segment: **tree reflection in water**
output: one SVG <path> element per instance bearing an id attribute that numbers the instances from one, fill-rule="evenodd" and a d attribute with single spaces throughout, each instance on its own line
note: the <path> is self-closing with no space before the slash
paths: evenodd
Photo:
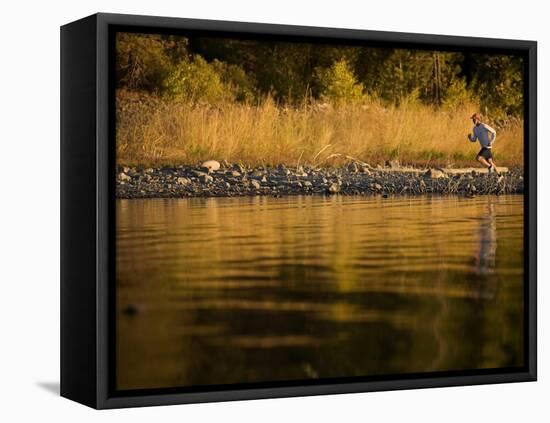
<path id="1" fill-rule="evenodd" d="M 523 362 L 523 196 L 460 198 L 456 197 L 374 198 L 332 197 L 243 198 L 117 201 L 117 387 L 131 389 L 288 380 L 520 366 Z"/>

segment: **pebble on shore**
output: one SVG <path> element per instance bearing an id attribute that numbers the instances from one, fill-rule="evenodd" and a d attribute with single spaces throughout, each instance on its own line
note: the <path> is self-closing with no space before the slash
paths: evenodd
<path id="1" fill-rule="evenodd" d="M 501 175 L 496 174 L 490 175 L 473 172 L 458 174 L 447 174 L 443 169 L 418 169 L 418 172 L 400 172 L 395 162 L 388 168 L 374 168 L 356 163 L 336 168 L 315 168 L 307 166 L 292 168 L 281 164 L 274 167 L 248 167 L 241 164 L 232 164 L 209 160 L 197 166 L 181 166 L 153 168 L 125 167 L 118 167 L 116 179 L 116 198 L 152 198 L 219 197 L 266 195 L 276 196 L 291 195 L 392 195 L 455 194 L 467 196 L 486 194 L 504 194 L 523 193 L 524 185 L 522 169 L 512 169 Z"/>

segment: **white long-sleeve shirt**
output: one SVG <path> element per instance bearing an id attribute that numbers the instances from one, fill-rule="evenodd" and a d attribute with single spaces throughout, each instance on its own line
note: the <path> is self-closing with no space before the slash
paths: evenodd
<path id="1" fill-rule="evenodd" d="M 496 133 L 495 129 L 484 123 L 480 123 L 480 124 L 473 126 L 473 134 L 468 136 L 468 137 L 471 142 L 479 141 L 480 145 L 484 148 L 491 148 L 496 139 Z"/>

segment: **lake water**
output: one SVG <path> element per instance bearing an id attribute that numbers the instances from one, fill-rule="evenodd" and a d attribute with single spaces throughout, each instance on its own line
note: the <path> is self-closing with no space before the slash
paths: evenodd
<path id="1" fill-rule="evenodd" d="M 523 196 L 461 198 L 455 197 L 374 198 L 337 196 L 333 197 L 239 198 L 117 200 L 117 314 L 116 321 L 117 389 L 134 389 L 374 375 L 523 366 Z"/>

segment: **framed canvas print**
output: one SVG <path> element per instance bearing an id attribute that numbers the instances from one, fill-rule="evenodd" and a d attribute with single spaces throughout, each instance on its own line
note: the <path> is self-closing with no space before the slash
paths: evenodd
<path id="1" fill-rule="evenodd" d="M 428 35 L 107 14 L 97 14 L 61 27 L 61 395 L 92 407 L 105 408 L 524 381 L 536 381 L 536 42 L 528 41 Z"/>

